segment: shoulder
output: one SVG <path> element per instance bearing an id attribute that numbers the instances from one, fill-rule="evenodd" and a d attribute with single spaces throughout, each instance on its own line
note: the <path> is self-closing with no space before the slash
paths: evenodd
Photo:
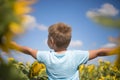
<path id="1" fill-rule="evenodd" d="M 38 54 L 47 54 L 52 52 L 50 51 L 42 51 L 38 50 L 37 53 Z"/>
<path id="2" fill-rule="evenodd" d="M 89 59 L 89 51 L 81 50 L 70 50 L 70 53 L 72 54 L 69 54 L 76 58 L 81 58 L 88 57 Z"/>
<path id="3" fill-rule="evenodd" d="M 68 55 L 69 55 L 76 58 L 76 57 L 80 58 L 85 57 L 89 57 L 89 51 L 81 50 L 69 50 L 67 51 Z"/>
<path id="4" fill-rule="evenodd" d="M 89 51 L 81 50 L 71 50 L 70 53 L 71 51 L 71 56 L 74 62 L 78 65 L 83 63 L 83 64 L 87 62 L 89 59 Z"/>
<path id="5" fill-rule="evenodd" d="M 69 50 L 68 52 L 72 53 L 73 54 L 89 54 L 89 51 L 81 50 Z"/>
<path id="6" fill-rule="evenodd" d="M 47 59 L 51 52 L 49 51 L 42 51 L 38 50 L 36 55 L 36 59 L 39 61 L 46 59 Z"/>

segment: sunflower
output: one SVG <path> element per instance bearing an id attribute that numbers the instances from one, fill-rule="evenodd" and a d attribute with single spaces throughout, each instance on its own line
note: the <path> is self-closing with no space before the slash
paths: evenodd
<path id="1" fill-rule="evenodd" d="M 30 13 L 32 9 L 31 8 L 30 6 L 36 1 L 34 0 L 0 0 L 0 6 L 1 4 L 0 9 L 0 49 L 1 49 L 6 52 L 9 52 L 10 46 L 12 46 L 10 43 L 13 37 L 24 32 L 22 25 L 23 22 L 25 18 L 24 17 L 25 14 Z"/>
<path id="2" fill-rule="evenodd" d="M 40 72 L 41 74 L 44 70 L 45 72 L 45 65 L 41 63 L 40 63 L 37 61 L 35 61 L 32 65 L 30 71 L 29 77 L 31 78 L 35 76 L 38 76 Z"/>

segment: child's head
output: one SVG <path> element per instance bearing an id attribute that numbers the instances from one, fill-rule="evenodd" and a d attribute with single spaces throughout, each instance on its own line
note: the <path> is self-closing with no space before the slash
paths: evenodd
<path id="1" fill-rule="evenodd" d="M 48 32 L 49 32 L 48 37 L 48 44 L 51 49 L 58 50 L 66 49 L 68 46 L 71 40 L 71 27 L 66 24 L 62 23 L 56 23 L 58 24 L 54 24 L 49 27 Z"/>

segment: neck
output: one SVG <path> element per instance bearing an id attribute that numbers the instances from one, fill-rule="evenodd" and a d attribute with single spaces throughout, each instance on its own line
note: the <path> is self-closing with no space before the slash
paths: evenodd
<path id="1" fill-rule="evenodd" d="M 66 51 L 68 49 L 58 49 L 54 50 L 55 52 L 60 53 Z"/>

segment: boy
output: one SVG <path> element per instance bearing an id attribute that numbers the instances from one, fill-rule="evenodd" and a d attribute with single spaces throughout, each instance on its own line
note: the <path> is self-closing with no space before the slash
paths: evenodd
<path id="1" fill-rule="evenodd" d="M 71 27 L 63 23 L 56 23 L 58 24 L 54 24 L 49 27 L 48 32 L 49 32 L 48 39 L 48 46 L 55 51 L 40 51 L 32 49 L 28 47 L 21 46 L 13 42 L 13 45 L 17 47 L 21 52 L 28 54 L 32 56 L 40 62 L 44 63 L 46 66 L 46 70 L 48 75 L 48 79 L 51 80 L 79 80 L 79 74 L 78 69 L 79 65 L 86 63 L 87 61 L 97 57 L 98 56 L 104 56 L 109 55 L 112 50 L 115 50 L 112 48 L 103 48 L 96 50 L 85 51 L 77 50 L 67 50 L 67 48 L 71 40 Z"/>

